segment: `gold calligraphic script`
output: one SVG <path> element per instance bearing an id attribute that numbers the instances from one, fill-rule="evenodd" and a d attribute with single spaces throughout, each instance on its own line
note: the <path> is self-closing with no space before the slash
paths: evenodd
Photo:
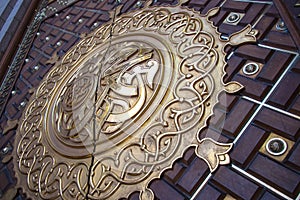
<path id="1" fill-rule="evenodd" d="M 115 18 L 84 37 L 57 62 L 41 82 L 24 111 L 15 139 L 14 162 L 18 184 L 32 199 L 117 199 L 127 197 L 134 191 L 140 191 L 140 199 L 146 200 L 155 198 L 148 186 L 151 180 L 159 177 L 165 169 L 171 168 L 174 161 L 182 156 L 187 148 L 194 147 L 196 155 L 206 162 L 211 172 L 215 171 L 219 165 L 230 163 L 228 152 L 232 147 L 232 143 L 219 143 L 209 138 L 200 139 L 200 130 L 206 126 L 207 120 L 212 114 L 214 105 L 218 102 L 218 96 L 222 90 L 231 93 L 239 91 L 243 86 L 236 82 L 223 83 L 226 65 L 224 49 L 226 45 L 237 45 L 247 42 L 254 42 L 256 32 L 249 26 L 225 39 L 221 39 L 220 34 L 209 19 L 218 13 L 218 8 L 211 9 L 204 15 L 181 5 L 186 1 L 182 1 L 176 6 L 151 6 L 148 1 L 143 8 Z"/>

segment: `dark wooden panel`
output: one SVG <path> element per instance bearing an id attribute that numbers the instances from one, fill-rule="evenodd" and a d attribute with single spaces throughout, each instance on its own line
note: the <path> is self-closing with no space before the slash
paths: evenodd
<path id="1" fill-rule="evenodd" d="M 299 185 L 300 175 L 291 170 L 288 169 L 280 165 L 273 161 L 268 158 L 261 155 L 258 155 L 254 162 L 250 165 L 249 170 L 254 173 L 256 174 L 262 179 L 267 182 L 271 184 L 275 184 L 276 188 L 277 188 L 282 191 L 284 190 L 288 192 L 289 194 L 295 198 L 299 194 L 296 192 L 298 188 L 299 190 Z"/>
<path id="2" fill-rule="evenodd" d="M 299 124 L 299 120 L 290 117 L 277 112 L 266 108 L 263 108 L 260 112 L 255 119 L 255 123 L 256 123 L 264 127 L 268 130 L 282 134 L 282 136 L 296 140 L 299 136 L 299 131 L 300 129 Z"/>
<path id="3" fill-rule="evenodd" d="M 249 163 L 254 157 L 263 143 L 266 136 L 266 134 L 265 136 L 266 131 L 257 127 L 253 126 L 249 126 L 245 131 L 235 146 L 234 149 L 230 155 L 233 160 L 233 163 L 237 165 L 237 166 L 246 167 Z"/>
<path id="4" fill-rule="evenodd" d="M 289 158 L 288 156 L 287 164 L 288 164 L 292 165 L 292 169 L 293 168 L 297 169 L 295 170 L 299 172 L 300 170 L 300 147 L 299 143 L 295 145 L 293 151 L 291 152 Z"/>
<path id="5" fill-rule="evenodd" d="M 270 58 L 269 60 L 264 66 L 262 70 L 259 74 L 257 78 L 270 83 L 274 83 L 275 79 L 276 81 L 282 73 L 286 67 L 290 62 L 293 55 L 287 53 L 276 51 Z"/>
<path id="6" fill-rule="evenodd" d="M 237 198 L 245 199 L 249 199 L 254 198 L 259 189 L 259 186 L 250 181 L 233 171 L 226 167 L 219 167 L 221 168 L 217 171 L 212 180 L 221 187 L 227 192 L 233 196 Z"/>
<path id="7" fill-rule="evenodd" d="M 245 123 L 249 118 L 251 116 L 252 110 L 253 110 L 255 106 L 254 104 L 244 100 L 240 100 L 233 109 L 226 117 L 224 124 L 223 130 L 231 136 L 236 136 L 241 129 Z"/>
<path id="8" fill-rule="evenodd" d="M 299 116 L 300 114 L 299 100 L 300 84 L 300 73 L 297 69 L 297 68 L 300 64 L 300 60 L 297 60 L 293 66 L 292 67 L 291 71 L 288 72 L 282 80 L 268 100 L 267 103 L 284 110 L 286 110 Z"/>
<path id="9" fill-rule="evenodd" d="M 204 200 L 208 199 L 212 200 L 216 200 L 222 197 L 222 193 L 217 190 L 213 187 L 208 184 L 206 185 L 205 186 L 197 196 L 195 199 L 196 200 Z"/>
<path id="10" fill-rule="evenodd" d="M 263 193 L 265 194 L 259 199 L 264 200 L 282 200 L 284 199 L 279 197 L 277 196 L 276 196 L 273 194 L 269 192 L 265 192 L 267 193 Z"/>
<path id="11" fill-rule="evenodd" d="M 237 31 L 241 30 L 244 26 L 248 24 L 252 24 L 252 26 L 255 22 L 260 16 L 268 6 L 267 4 L 257 4 L 244 2 L 240 2 L 231 0 L 230 1 L 226 1 L 224 5 L 221 8 L 221 9 L 220 13 L 216 16 L 211 19 L 213 20 L 215 25 L 218 26 L 218 30 L 226 36 L 228 36 Z M 226 18 L 231 12 L 235 12 L 240 13 L 245 15 L 241 18 L 237 25 L 225 23 L 224 22 Z"/>
<path id="12" fill-rule="evenodd" d="M 280 108 L 285 109 L 289 106 L 295 97 L 296 96 L 299 94 L 300 88 L 300 74 L 294 73 L 288 73 L 283 79 L 268 100 L 268 103 Z"/>
<path id="13" fill-rule="evenodd" d="M 233 56 L 228 60 L 227 75 L 225 78 L 225 81 L 234 80 L 238 81 L 243 84 L 246 88 L 242 91 L 242 95 L 248 96 L 254 99 L 259 100 L 263 100 L 266 95 L 271 88 L 278 79 L 284 70 L 291 62 L 295 55 L 294 54 L 286 53 L 279 51 L 273 50 L 263 47 L 259 47 L 258 45 L 248 44 L 240 47 L 235 51 Z M 256 63 L 262 65 L 262 69 L 258 72 L 256 77 L 247 76 L 240 72 L 247 61 Z"/>
<path id="14" fill-rule="evenodd" d="M 255 26 L 254 28 L 255 28 L 260 31 L 259 32 L 258 41 L 262 44 L 268 45 L 279 48 L 283 49 L 292 50 L 297 50 L 297 47 L 288 29 L 279 29 L 275 27 L 283 21 L 283 20 L 281 16 L 279 15 L 278 10 L 274 7 L 276 6 L 272 5 L 263 16 Z"/>
<path id="15" fill-rule="evenodd" d="M 196 159 L 191 163 L 190 164 L 182 175 L 177 182 L 177 184 L 183 191 L 189 193 L 187 194 L 192 195 L 195 191 L 199 186 L 203 181 L 208 174 L 209 172 L 207 165 L 204 161 L 199 159 Z"/>

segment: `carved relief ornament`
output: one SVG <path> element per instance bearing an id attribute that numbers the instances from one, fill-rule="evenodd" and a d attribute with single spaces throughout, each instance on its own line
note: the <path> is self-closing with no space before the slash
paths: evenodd
<path id="1" fill-rule="evenodd" d="M 153 199 L 155 194 L 147 187 L 151 180 L 159 177 L 165 169 L 171 168 L 174 161 L 182 156 L 187 148 L 195 146 L 195 153 L 207 163 L 211 172 L 215 171 L 219 165 L 230 163 L 228 152 L 232 147 L 232 143 L 220 143 L 208 138 L 200 139 L 200 130 L 204 128 L 221 91 L 232 93 L 239 91 L 243 86 L 236 82 L 223 83 L 226 65 L 224 49 L 226 45 L 237 45 L 247 42 L 254 42 L 256 32 L 251 29 L 250 25 L 238 32 L 231 35 L 228 40 L 223 40 L 210 18 L 218 13 L 218 8 L 214 8 L 204 15 L 182 6 L 182 2 L 174 6 L 150 6 L 149 1 L 143 9 L 124 14 L 87 35 L 66 54 L 51 70 L 40 84 L 24 111 L 16 137 L 14 162 L 18 185 L 24 189 L 28 195 L 34 199 L 116 199 L 127 197 L 134 191 L 140 191 L 140 199 Z"/>

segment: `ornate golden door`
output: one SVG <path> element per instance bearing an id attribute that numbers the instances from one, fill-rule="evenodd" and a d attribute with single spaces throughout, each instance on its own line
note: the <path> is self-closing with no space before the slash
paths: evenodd
<path id="1" fill-rule="evenodd" d="M 280 14 L 289 6 L 294 9 L 289 14 L 297 13 L 297 3 L 285 5 L 283 1 L 183 1 L 43 1 L 30 25 L 2 84 L 2 116 L 1 120 L 3 146 L 1 155 L 3 168 L 3 198 L 62 199 L 274 199 L 299 199 L 299 79 L 297 18 Z"/>

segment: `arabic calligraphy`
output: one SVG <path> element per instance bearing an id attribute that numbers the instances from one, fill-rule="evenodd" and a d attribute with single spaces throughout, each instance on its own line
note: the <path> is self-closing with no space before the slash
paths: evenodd
<path id="1" fill-rule="evenodd" d="M 42 82 L 35 93 L 24 114 L 22 123 L 18 131 L 15 163 L 19 184 L 26 185 L 30 195 L 45 199 L 83 199 L 87 197 L 91 199 L 115 199 L 126 197 L 133 191 L 141 191 L 140 199 L 154 199 L 153 193 L 148 187 L 149 181 L 159 177 L 163 170 L 171 167 L 173 162 L 183 154 L 188 147 L 195 147 L 196 154 L 206 162 L 213 173 L 220 164 L 228 164 L 230 160 L 228 154 L 233 145 L 220 143 L 209 138 L 199 139 L 200 130 L 206 126 L 206 121 L 212 113 L 212 108 L 218 101 L 218 96 L 221 91 L 232 93 L 242 88 L 238 82 L 223 83 L 224 69 L 226 65 L 224 49 L 226 45 L 236 45 L 247 42 L 255 41 L 255 32 L 249 26 L 230 36 L 228 40 L 222 40 L 209 18 L 217 13 L 218 9 L 212 9 L 205 16 L 179 5 L 170 7 L 146 7 L 141 10 L 120 16 L 112 23 L 108 23 L 86 36 L 65 55 L 60 62 L 55 65 Z M 112 42 L 107 42 L 110 31 L 112 35 Z M 96 125 L 96 134 L 92 133 Z"/>

